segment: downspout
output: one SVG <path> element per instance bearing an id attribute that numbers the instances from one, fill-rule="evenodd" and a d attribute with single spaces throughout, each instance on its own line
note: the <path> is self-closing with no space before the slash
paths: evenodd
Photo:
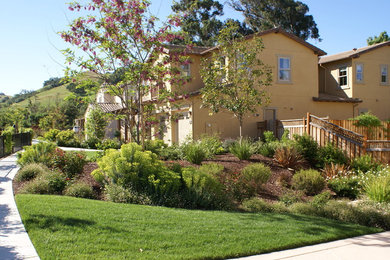
<path id="1" fill-rule="evenodd" d="M 319 62 L 319 66 L 324 69 L 325 73 L 324 71 L 324 93 L 326 93 L 326 79 L 327 75 L 326 74 L 327 68 L 325 67 L 320 63 Z"/>

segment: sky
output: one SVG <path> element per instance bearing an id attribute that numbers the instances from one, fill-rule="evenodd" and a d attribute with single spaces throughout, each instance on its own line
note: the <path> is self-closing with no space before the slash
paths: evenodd
<path id="1" fill-rule="evenodd" d="M 62 77 L 64 68 L 64 58 L 60 51 L 67 47 L 57 32 L 67 29 L 68 23 L 76 17 L 74 13 L 69 11 L 66 4 L 70 0 L 26 0 L 12 1 L 0 0 L 1 5 L 0 14 L 0 91 L 8 95 L 13 95 L 19 93 L 23 90 L 36 90 L 42 87 L 44 81 L 52 77 Z M 313 16 L 319 30 L 322 41 L 310 40 L 308 41 L 329 54 L 333 54 L 367 45 L 365 40 L 371 36 L 378 35 L 383 31 L 390 33 L 390 21 L 389 16 L 390 0 L 300 0 L 309 6 L 309 14 Z M 152 13 L 163 19 L 170 13 L 171 0 L 151 0 L 152 4 L 150 9 Z M 243 16 L 225 4 L 225 15 L 221 19 L 231 18 L 243 20 Z M 222 4 L 224 0 L 219 0 Z"/>

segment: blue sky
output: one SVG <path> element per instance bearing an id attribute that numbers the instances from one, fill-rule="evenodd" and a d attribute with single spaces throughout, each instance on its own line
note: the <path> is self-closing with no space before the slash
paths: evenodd
<path id="1" fill-rule="evenodd" d="M 64 49 L 65 45 L 56 32 L 66 29 L 69 20 L 75 18 L 73 13 L 67 10 L 66 0 L 23 0 L 19 1 L 2 1 L 0 12 L 0 91 L 8 95 L 19 93 L 22 89 L 33 90 L 41 88 L 44 81 L 52 77 L 63 77 L 63 57 L 59 50 Z M 367 37 L 376 35 L 385 30 L 390 34 L 390 21 L 389 16 L 390 0 L 300 0 L 309 6 L 311 15 L 313 15 L 318 27 L 323 42 L 313 41 L 308 41 L 330 54 L 352 49 L 352 48 L 365 46 Z M 151 11 L 162 18 L 169 14 L 171 0 L 152 0 Z M 230 17 L 242 20 L 241 14 L 235 12 L 225 5 L 225 18 Z"/>

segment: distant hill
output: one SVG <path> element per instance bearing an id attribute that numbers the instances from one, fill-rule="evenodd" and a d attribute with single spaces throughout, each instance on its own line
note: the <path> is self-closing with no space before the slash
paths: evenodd
<path id="1" fill-rule="evenodd" d="M 15 103 L 14 106 L 23 107 L 27 107 L 30 99 L 33 102 L 38 102 L 42 105 L 46 106 L 49 105 L 53 105 L 61 101 L 72 92 L 66 89 L 67 84 L 66 84 L 47 90 L 41 90 L 35 91 L 38 93 L 37 94 L 18 103 Z"/>
<path id="2" fill-rule="evenodd" d="M 0 103 L 2 103 L 9 99 L 11 97 L 4 94 L 5 93 L 0 93 Z"/>

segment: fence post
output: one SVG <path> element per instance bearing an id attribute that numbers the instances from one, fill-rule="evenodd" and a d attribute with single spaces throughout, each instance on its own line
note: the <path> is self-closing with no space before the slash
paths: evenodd
<path id="1" fill-rule="evenodd" d="M 367 152 L 367 136 L 365 135 L 364 134 L 362 147 L 363 149 L 363 154 L 364 156 Z"/>
<path id="2" fill-rule="evenodd" d="M 311 113 L 307 112 L 307 120 L 306 125 L 307 123 L 306 128 L 306 132 L 310 137 L 310 114 Z"/>

